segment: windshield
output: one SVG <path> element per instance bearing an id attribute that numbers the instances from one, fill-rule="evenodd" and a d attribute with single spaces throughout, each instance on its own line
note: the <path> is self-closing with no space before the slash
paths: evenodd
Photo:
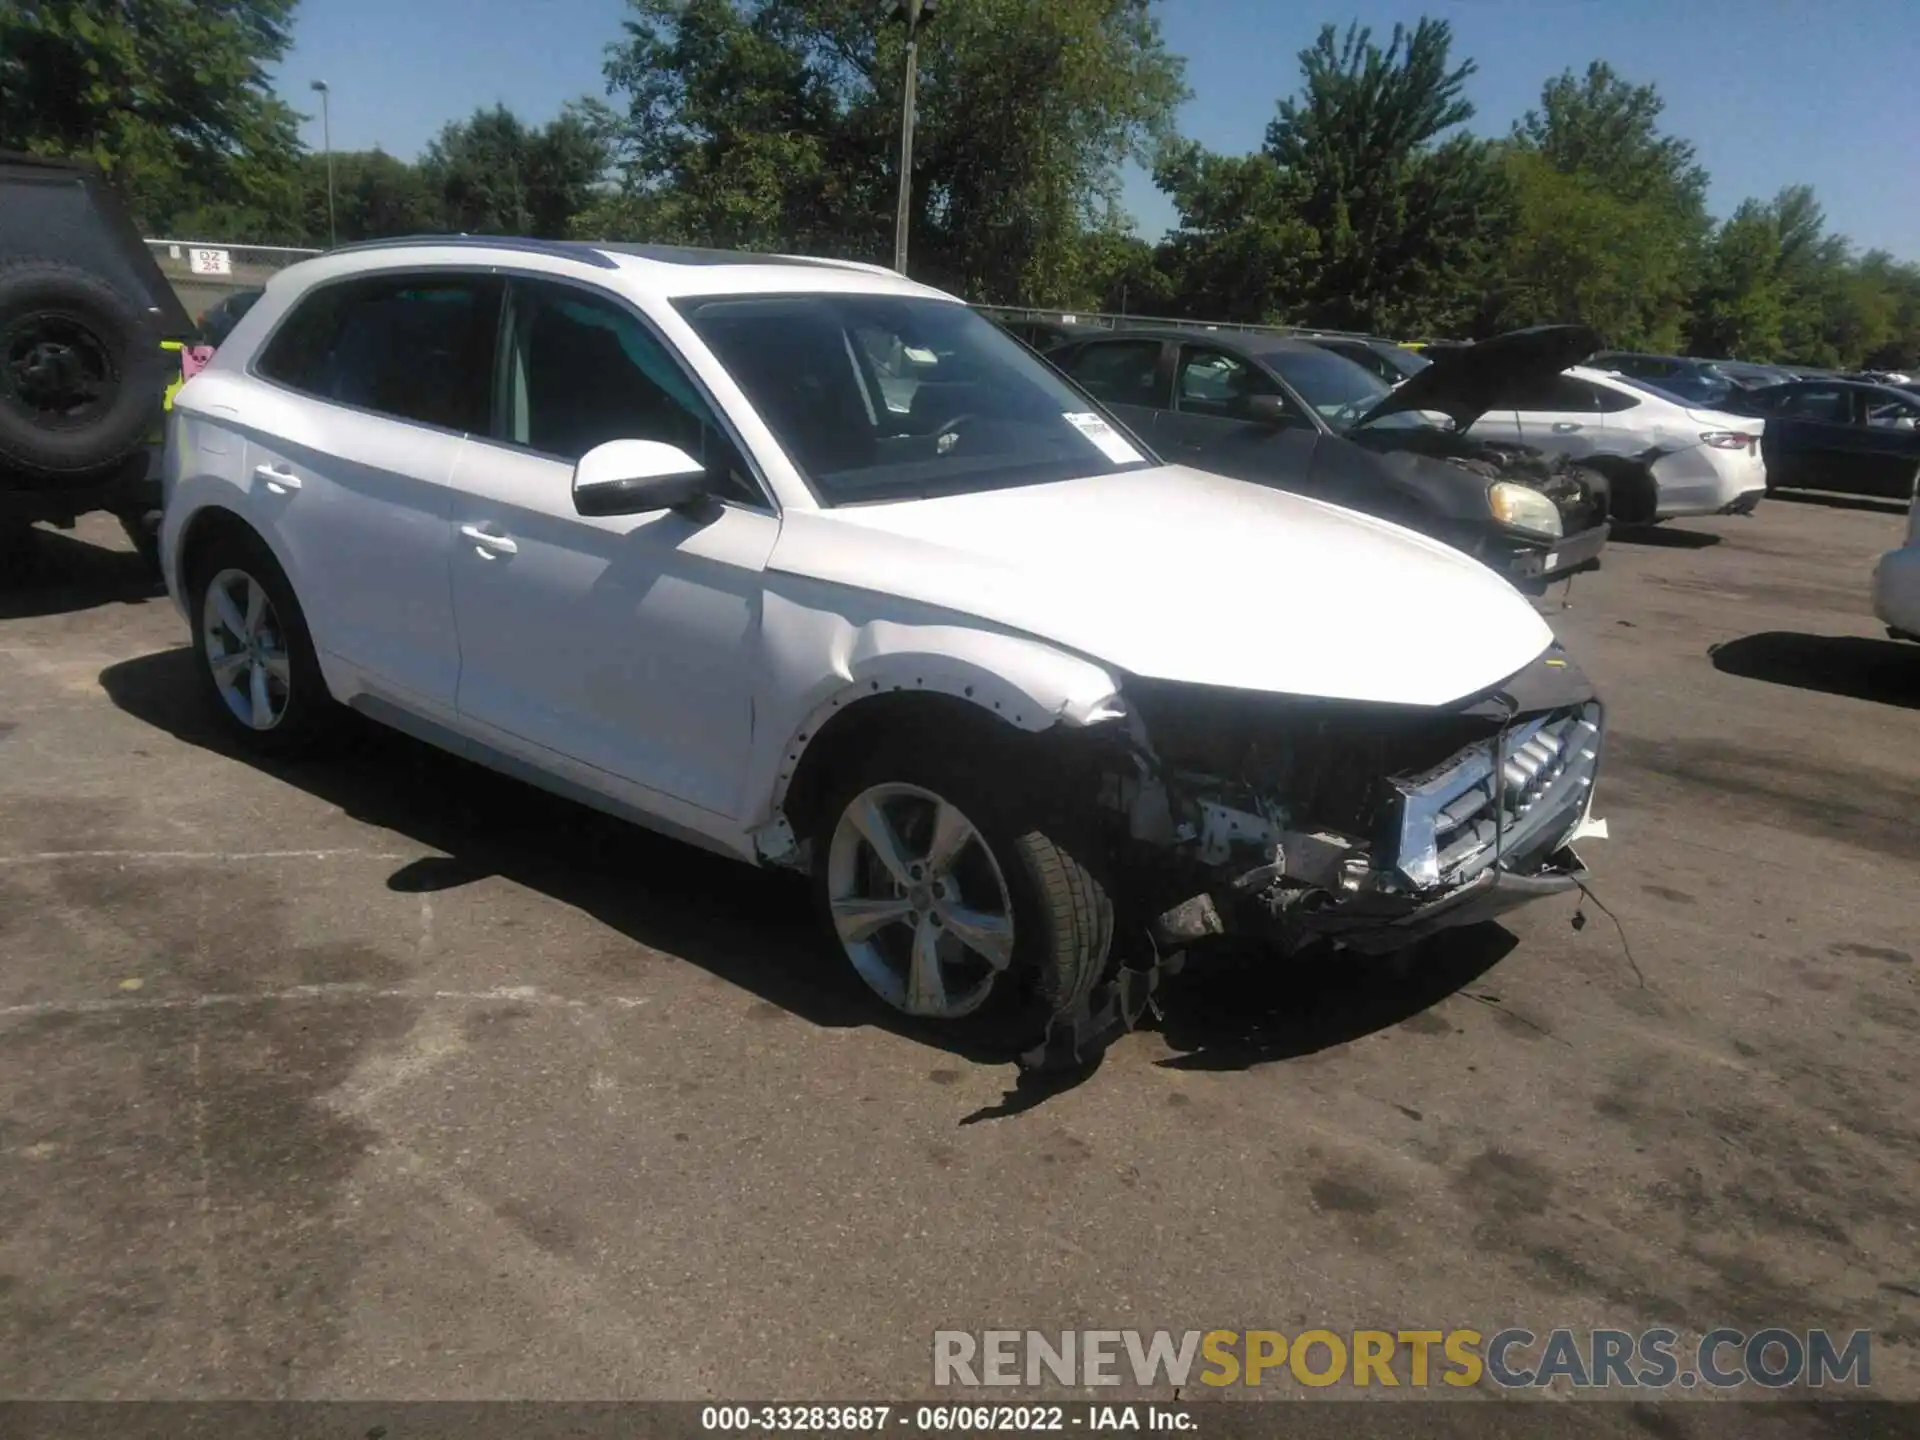
<path id="1" fill-rule="evenodd" d="M 675 305 L 716 355 L 824 503 L 832 505 L 956 493 L 1060 480 L 1159 463 L 1101 416 L 1045 362 L 993 323 L 956 302 L 869 294 L 814 293 L 747 297 L 706 297 L 677 300 Z"/>
<path id="2" fill-rule="evenodd" d="M 1302 346 L 1298 349 L 1275 350 L 1262 355 L 1264 362 L 1290 384 L 1335 430 L 1345 430 L 1391 390 L 1385 381 L 1349 359 L 1318 347 Z"/>

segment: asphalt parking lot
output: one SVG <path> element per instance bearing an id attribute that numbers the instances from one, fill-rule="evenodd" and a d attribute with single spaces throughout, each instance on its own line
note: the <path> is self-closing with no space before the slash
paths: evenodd
<path id="1" fill-rule="evenodd" d="M 184 623 L 144 586 L 111 521 L 43 538 L 40 572 L 0 588 L 0 1390 L 10 1397 L 852 1397 L 926 1394 L 934 1328 L 1464 1327 L 1873 1328 L 1875 1391 L 1920 1399 L 1920 1056 L 1920 648 L 1884 641 L 1866 606 L 1871 562 L 1903 529 L 1890 505 L 1771 500 L 1753 517 L 1684 522 L 1615 546 L 1549 615 L 1611 702 L 1599 807 L 1612 838 L 1586 847 L 1603 912 L 1568 898 L 1430 946 L 1410 967 L 1328 960 L 1189 972 L 1157 1028 L 1127 1037 L 1088 1080 L 1055 1094 L 880 1022 L 853 978 L 813 942 L 800 887 L 653 839 L 390 735 L 363 735 L 343 758 L 272 771 L 226 753 L 194 702 Z"/>

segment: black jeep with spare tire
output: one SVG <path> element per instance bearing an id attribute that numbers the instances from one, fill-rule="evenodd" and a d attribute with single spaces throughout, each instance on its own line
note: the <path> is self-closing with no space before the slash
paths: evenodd
<path id="1" fill-rule="evenodd" d="M 157 460 L 166 390 L 180 372 L 177 345 L 195 338 L 191 321 L 116 196 L 97 170 L 81 164 L 0 151 L 0 556 L 18 554 L 35 521 L 70 528 L 82 513 L 115 514 L 144 559 L 155 560 L 160 503 Z"/>

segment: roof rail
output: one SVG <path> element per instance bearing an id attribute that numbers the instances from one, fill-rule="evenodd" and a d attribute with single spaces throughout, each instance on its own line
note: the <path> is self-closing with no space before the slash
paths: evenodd
<path id="1" fill-rule="evenodd" d="M 443 247 L 511 250 L 572 260 L 606 269 L 615 269 L 618 265 L 603 252 L 587 242 L 550 240 L 527 237 L 472 235 L 468 234 L 436 235 L 428 234 L 356 242 L 333 249 L 328 254 L 357 253 L 388 249 Z"/>
<path id="2" fill-rule="evenodd" d="M 769 257 L 778 260 L 828 265 L 884 276 L 903 278 L 898 271 L 889 266 L 834 257 L 815 257 L 781 254 Z"/>

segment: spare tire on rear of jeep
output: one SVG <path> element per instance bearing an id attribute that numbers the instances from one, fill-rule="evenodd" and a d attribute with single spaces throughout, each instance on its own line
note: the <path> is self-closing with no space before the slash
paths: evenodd
<path id="1" fill-rule="evenodd" d="M 171 355 L 161 348 L 158 324 L 130 296 L 86 270 L 52 260 L 20 259 L 0 264 L 0 466 L 53 476 L 80 475 L 109 468 L 142 445 L 160 418 Z"/>

